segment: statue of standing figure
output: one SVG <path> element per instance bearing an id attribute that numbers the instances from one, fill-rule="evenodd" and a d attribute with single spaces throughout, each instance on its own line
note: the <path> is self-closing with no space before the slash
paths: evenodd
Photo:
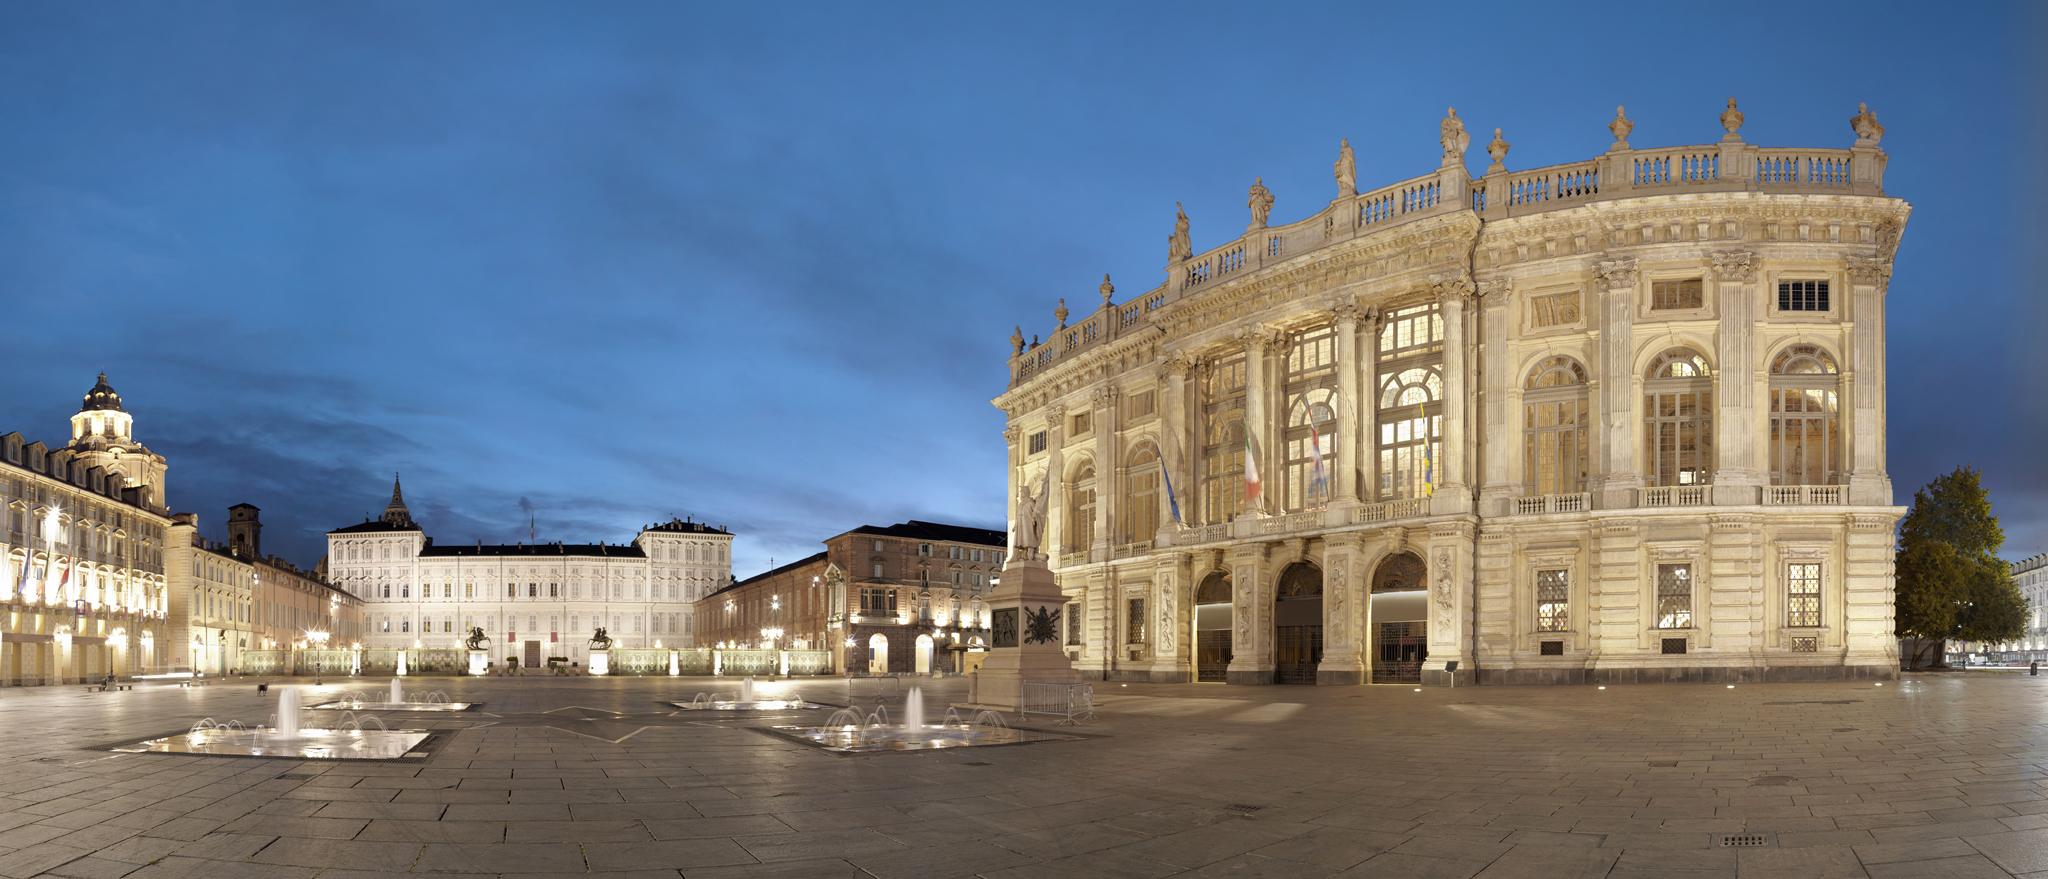
<path id="1" fill-rule="evenodd" d="M 1334 167 L 1334 174 L 1339 186 L 1339 198 L 1357 195 L 1356 182 L 1356 167 L 1354 154 L 1347 137 L 1340 142 L 1340 155 Z"/>
<path id="2" fill-rule="evenodd" d="M 1276 199 L 1269 189 L 1262 185 L 1262 177 L 1255 178 L 1255 182 L 1248 192 L 1248 200 L 1247 204 L 1251 211 L 1252 222 L 1247 226 L 1247 232 L 1267 227 L 1271 211 Z"/>
<path id="3" fill-rule="evenodd" d="M 1020 487 L 1015 541 L 1017 553 L 1025 560 L 1034 560 L 1039 557 L 1037 551 L 1041 545 L 1044 526 L 1045 504 L 1049 483 L 1049 476 L 1035 495 L 1028 485 Z"/>
<path id="4" fill-rule="evenodd" d="M 1462 161 L 1470 141 L 1470 136 L 1466 131 L 1454 108 L 1447 108 L 1447 116 L 1440 124 L 1440 139 L 1446 164 L 1456 161 Z"/>
<path id="5" fill-rule="evenodd" d="M 1176 202 L 1177 216 L 1173 232 L 1169 239 L 1169 262 L 1178 262 L 1188 259 L 1192 254 L 1189 232 L 1189 222 L 1180 203 Z"/>

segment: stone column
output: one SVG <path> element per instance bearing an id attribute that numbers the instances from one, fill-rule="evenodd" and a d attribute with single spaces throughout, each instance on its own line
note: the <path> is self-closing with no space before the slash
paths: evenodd
<path id="1" fill-rule="evenodd" d="M 1601 262 L 1595 270 L 1598 277 L 1596 325 L 1600 331 L 1595 381 L 1598 405 L 1598 429 L 1595 433 L 1596 471 L 1590 480 L 1597 509 L 1633 508 L 1642 482 L 1634 452 L 1638 430 L 1633 408 L 1637 382 L 1634 372 L 1632 327 L 1637 278 L 1636 259 L 1625 258 Z"/>
<path id="2" fill-rule="evenodd" d="M 1049 566 L 1057 570 L 1061 555 L 1070 550 L 1065 544 L 1068 495 L 1066 488 L 1063 459 L 1065 407 L 1058 403 L 1045 408 L 1047 436 L 1047 472 L 1050 476 L 1046 489 L 1045 508 L 1046 514 L 1045 533 L 1041 535 L 1041 550 L 1048 560 Z M 1037 491 L 1038 485 L 1029 485 L 1029 490 Z"/>
<path id="3" fill-rule="evenodd" d="M 1335 488 L 1334 508 L 1351 508 L 1358 504 L 1357 488 L 1359 465 L 1357 436 L 1363 423 L 1360 414 L 1357 335 L 1360 313 L 1354 302 L 1346 301 L 1338 304 L 1333 310 L 1337 342 L 1338 383 L 1336 412 L 1337 438 L 1329 447 L 1332 455 L 1331 478 Z"/>
<path id="4" fill-rule="evenodd" d="M 1379 496 L 1379 458 L 1377 454 L 1377 412 L 1380 407 L 1378 361 L 1381 313 L 1377 306 L 1366 310 L 1363 327 L 1366 338 L 1360 349 L 1359 363 L 1348 367 L 1360 374 L 1359 425 L 1351 444 L 1359 463 L 1360 481 L 1363 486 L 1361 501 L 1367 503 L 1385 500 Z"/>
<path id="5" fill-rule="evenodd" d="M 1155 556 L 1161 560 L 1155 571 L 1153 592 L 1147 612 L 1153 620 L 1148 624 L 1153 652 L 1152 681 L 1158 683 L 1184 683 L 1193 681 L 1193 650 L 1189 610 L 1192 594 L 1192 554 L 1185 552 L 1171 552 Z"/>
<path id="6" fill-rule="evenodd" d="M 1358 533 L 1352 532 L 1327 537 L 1323 561 L 1324 581 L 1324 648 L 1323 659 L 1317 670 L 1317 684 L 1322 685 L 1357 685 L 1365 682 L 1364 652 L 1367 641 L 1364 620 L 1365 590 Z"/>
<path id="7" fill-rule="evenodd" d="M 1182 525 L 1193 523 L 1190 518 L 1195 510 L 1191 503 L 1192 478 L 1191 451 L 1199 447 L 1193 438 L 1187 402 L 1187 376 L 1192 362 L 1184 353 L 1176 352 L 1167 358 L 1162 369 L 1164 382 L 1161 418 L 1161 431 L 1165 441 L 1162 451 L 1162 472 L 1169 475 L 1173 491 L 1171 502 L 1162 499 L 1164 507 L 1160 518 L 1162 534 L 1177 533 Z M 1171 514 L 1174 502 L 1179 505 L 1183 522 L 1175 522 Z M 1165 546 L 1164 540 L 1154 546 Z"/>
<path id="8" fill-rule="evenodd" d="M 1443 419 L 1441 475 L 1431 503 L 1432 515 L 1441 515 L 1470 512 L 1472 508 L 1472 490 L 1473 450 L 1468 447 L 1467 438 L 1477 433 L 1467 429 L 1471 411 L 1466 392 L 1468 385 L 1468 334 L 1465 322 L 1465 303 L 1474 290 L 1472 282 L 1464 277 L 1433 277 L 1431 281 L 1438 298 L 1445 329 L 1443 356 L 1444 397 L 1440 409 Z"/>
<path id="9" fill-rule="evenodd" d="M 1510 498 L 1521 494 L 1521 484 L 1509 480 L 1514 471 L 1513 461 L 1521 446 L 1516 428 L 1521 422 L 1509 408 L 1516 389 L 1521 387 L 1522 376 L 1511 374 L 1508 356 L 1509 318 L 1507 305 L 1510 282 L 1503 280 L 1489 280 L 1478 283 L 1479 375 L 1490 377 L 1490 381 L 1479 383 L 1476 429 L 1474 439 L 1479 448 L 1479 472 L 1474 476 L 1480 487 L 1479 513 L 1490 516 L 1505 515 Z"/>
<path id="10" fill-rule="evenodd" d="M 1246 392 L 1245 427 L 1252 442 L 1247 465 L 1255 463 L 1262 482 L 1262 493 L 1259 498 L 1248 502 L 1245 515 L 1256 517 L 1273 508 L 1265 496 L 1269 491 L 1264 489 L 1264 484 L 1273 482 L 1275 475 L 1269 465 L 1279 457 L 1273 453 L 1270 417 L 1267 410 L 1268 394 L 1265 358 L 1268 348 L 1274 341 L 1271 332 L 1263 327 L 1255 327 L 1241 334 L 1246 354 Z"/>
<path id="11" fill-rule="evenodd" d="M 1888 254 L 1875 257 L 1850 257 L 1848 274 L 1852 285 L 1848 320 L 1854 321 L 1849 351 L 1844 353 L 1843 397 L 1841 401 L 1848 417 L 1844 418 L 1851 438 L 1843 452 L 1850 504 L 1876 506 L 1893 504 L 1893 494 L 1886 467 L 1884 441 L 1885 407 L 1885 303 L 1891 266 Z"/>
<path id="12" fill-rule="evenodd" d="M 1431 526 L 1426 550 L 1429 612 L 1427 629 L 1429 654 L 1423 668 L 1423 683 L 1430 686 L 1463 686 L 1474 682 L 1472 627 L 1475 612 L 1473 591 L 1476 526 L 1468 522 L 1451 522 Z M 1449 670 L 1449 662 L 1458 662 L 1455 672 Z"/>
<path id="13" fill-rule="evenodd" d="M 1115 514 L 1121 510 L 1125 482 L 1123 463 L 1117 455 L 1117 434 L 1121 427 L 1117 403 L 1118 396 L 1115 387 L 1104 386 L 1096 389 L 1091 398 L 1091 406 L 1095 444 L 1095 463 L 1097 492 L 1095 541 L 1089 552 L 1090 561 L 1107 560 L 1115 538 L 1112 531 L 1115 521 Z"/>
<path id="14" fill-rule="evenodd" d="M 1017 555 L 1016 545 L 1019 486 L 1023 477 L 1020 468 L 1025 457 L 1024 432 L 1016 422 L 1012 421 L 1005 428 L 1003 433 L 1007 449 L 1006 488 L 1005 501 L 1009 534 L 1006 557 L 1013 557 Z M 1047 531 L 1051 531 L 1052 520 L 1049 515 Z"/>
<path id="15" fill-rule="evenodd" d="M 1233 591 L 1232 634 L 1232 659 L 1226 671 L 1226 682 L 1232 684 L 1271 684 L 1274 679 L 1271 651 L 1271 589 L 1264 569 L 1269 547 L 1265 544 L 1241 543 L 1230 548 L 1226 561 L 1230 568 Z"/>
<path id="16" fill-rule="evenodd" d="M 1755 297 L 1751 285 L 1755 280 L 1756 256 L 1747 250 L 1713 254 L 1713 294 L 1719 319 L 1716 340 L 1719 367 L 1714 410 L 1715 456 L 1712 495 L 1716 505 L 1752 505 L 1760 502 L 1759 487 L 1767 482 L 1767 459 L 1761 455 L 1757 438 L 1766 427 L 1767 401 L 1758 400 L 1758 384 L 1768 365 L 1758 365 L 1754 339 Z"/>

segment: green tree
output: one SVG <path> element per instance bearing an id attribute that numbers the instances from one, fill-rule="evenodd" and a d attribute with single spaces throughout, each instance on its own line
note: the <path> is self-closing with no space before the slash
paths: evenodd
<path id="1" fill-rule="evenodd" d="M 1967 464 L 1929 483 L 1915 494 L 1913 506 L 1901 523 L 1895 563 L 1896 582 L 1895 629 L 1899 636 L 1918 639 L 1921 645 L 1909 660 L 1909 667 L 1919 667 L 1921 657 L 1931 652 L 1936 665 L 1942 661 L 1947 639 L 1994 642 L 2014 640 L 2025 632 L 2026 605 L 2005 563 L 1996 556 L 2004 536 L 1977 470 Z"/>

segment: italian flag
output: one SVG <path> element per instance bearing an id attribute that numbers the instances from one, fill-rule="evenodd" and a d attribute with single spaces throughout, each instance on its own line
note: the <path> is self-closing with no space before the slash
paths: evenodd
<path id="1" fill-rule="evenodd" d="M 1245 496 L 1247 505 L 1258 499 L 1263 491 L 1260 477 L 1253 452 L 1249 430 L 1247 429 L 1244 465 L 1245 485 Z"/>

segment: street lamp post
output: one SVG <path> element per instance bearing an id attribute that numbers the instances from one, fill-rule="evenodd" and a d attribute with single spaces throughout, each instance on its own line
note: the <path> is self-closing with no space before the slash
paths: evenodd
<path id="1" fill-rule="evenodd" d="M 315 686 L 321 686 L 323 682 L 322 678 L 324 670 L 324 649 L 330 636 L 326 631 L 307 631 L 305 634 L 308 642 L 312 644 L 316 652 L 314 661 L 315 677 Z"/>

